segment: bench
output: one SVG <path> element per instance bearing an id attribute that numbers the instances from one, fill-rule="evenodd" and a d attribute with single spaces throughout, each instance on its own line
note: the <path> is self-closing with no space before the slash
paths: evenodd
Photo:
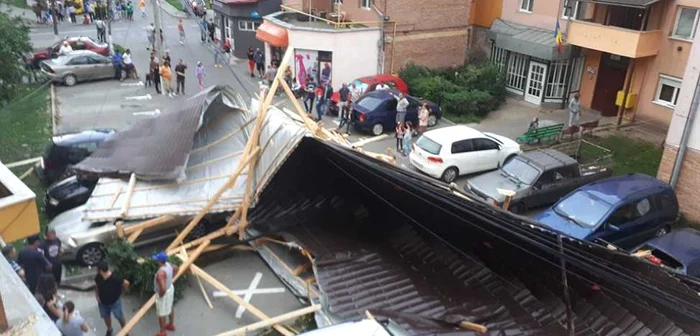
<path id="1" fill-rule="evenodd" d="M 570 135 L 570 139 L 573 139 L 574 135 L 581 132 L 582 136 L 588 130 L 592 135 L 593 130 L 599 126 L 599 119 L 596 120 L 592 121 L 580 124 L 581 125 L 574 125 L 570 127 L 567 127 L 562 130 L 562 135 Z"/>
<path id="2" fill-rule="evenodd" d="M 529 131 L 517 137 L 516 140 L 521 143 L 530 143 L 535 141 L 539 142 L 543 139 L 551 140 L 557 138 L 564 127 L 564 123 L 559 123 L 561 124 L 556 124 L 537 128 L 537 129 Z"/>

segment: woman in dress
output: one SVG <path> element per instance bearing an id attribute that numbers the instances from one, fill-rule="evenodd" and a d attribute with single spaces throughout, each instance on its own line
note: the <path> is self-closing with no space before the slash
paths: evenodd
<path id="1" fill-rule="evenodd" d="M 196 71 L 196 75 L 200 89 L 204 89 L 204 84 L 205 70 L 203 65 L 201 61 L 198 61 L 197 64 L 195 71 Z"/>
<path id="2" fill-rule="evenodd" d="M 403 137 L 403 155 L 406 156 L 410 154 L 411 150 L 411 143 L 413 130 L 413 126 L 411 122 L 407 120 L 406 124 Z"/>
<path id="3" fill-rule="evenodd" d="M 396 150 L 399 152 L 403 152 L 403 145 L 404 129 L 403 125 L 399 122 L 397 122 L 396 129 L 395 128 L 396 146 Z"/>

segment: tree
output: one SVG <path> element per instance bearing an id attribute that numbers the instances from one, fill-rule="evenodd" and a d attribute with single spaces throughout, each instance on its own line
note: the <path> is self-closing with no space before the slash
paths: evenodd
<path id="1" fill-rule="evenodd" d="M 12 17 L 8 14 L 4 12 L 0 12 L 0 103 L 4 103 L 10 100 L 19 86 L 23 84 L 23 78 L 27 73 L 27 69 L 22 56 L 32 51 L 32 46 L 28 35 L 29 29 L 23 21 L 17 17 Z"/>

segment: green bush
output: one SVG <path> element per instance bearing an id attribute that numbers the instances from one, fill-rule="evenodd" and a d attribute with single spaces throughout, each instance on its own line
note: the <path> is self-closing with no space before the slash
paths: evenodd
<path id="1" fill-rule="evenodd" d="M 424 67 L 419 66 L 411 62 L 401 69 L 399 73 L 399 77 L 404 80 L 408 86 L 411 94 L 415 96 L 414 88 L 413 88 L 418 80 L 422 79 L 422 78 L 431 76 L 430 70 Z"/>
<path id="2" fill-rule="evenodd" d="M 157 270 L 157 264 L 149 257 L 142 257 L 135 252 L 133 244 L 129 243 L 126 239 L 118 239 L 107 246 L 108 262 L 115 272 L 126 279 L 130 280 L 132 292 L 137 293 L 142 297 L 149 297 L 154 294 L 153 285 L 154 277 Z M 182 297 L 185 285 L 184 275 L 178 281 L 174 283 L 176 301 Z M 181 259 L 174 257 L 170 257 L 168 262 L 175 265 L 181 265 Z M 142 263 L 137 262 L 140 258 L 144 259 Z"/>
<path id="3" fill-rule="evenodd" d="M 440 76 L 427 76 L 416 79 L 411 88 L 414 97 L 426 99 L 441 105 L 446 94 L 458 91 L 460 88 L 448 80 Z"/>
<path id="4" fill-rule="evenodd" d="M 497 65 L 495 65 L 488 62 L 478 65 L 468 65 L 463 67 L 459 70 L 455 80 L 455 84 L 472 90 L 478 90 L 487 92 L 494 98 L 494 109 L 504 102 L 507 94 L 505 87 L 505 79 Z"/>
<path id="5" fill-rule="evenodd" d="M 118 44 L 113 44 L 113 48 L 115 53 L 119 53 L 122 54 L 124 53 L 126 49 L 122 46 Z"/>
<path id="6" fill-rule="evenodd" d="M 453 115 L 461 117 L 473 116 L 481 118 L 487 115 L 492 110 L 493 102 L 493 97 L 487 92 L 479 90 L 465 90 L 445 94 L 444 100 L 442 107 L 449 115 Z"/>

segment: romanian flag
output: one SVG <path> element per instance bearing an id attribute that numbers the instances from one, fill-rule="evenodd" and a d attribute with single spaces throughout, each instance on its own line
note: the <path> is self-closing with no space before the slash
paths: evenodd
<path id="1" fill-rule="evenodd" d="M 556 40 L 558 53 L 561 54 L 562 52 L 563 46 L 563 42 L 562 33 L 559 21 L 557 20 L 556 24 L 555 33 L 555 38 Z"/>

